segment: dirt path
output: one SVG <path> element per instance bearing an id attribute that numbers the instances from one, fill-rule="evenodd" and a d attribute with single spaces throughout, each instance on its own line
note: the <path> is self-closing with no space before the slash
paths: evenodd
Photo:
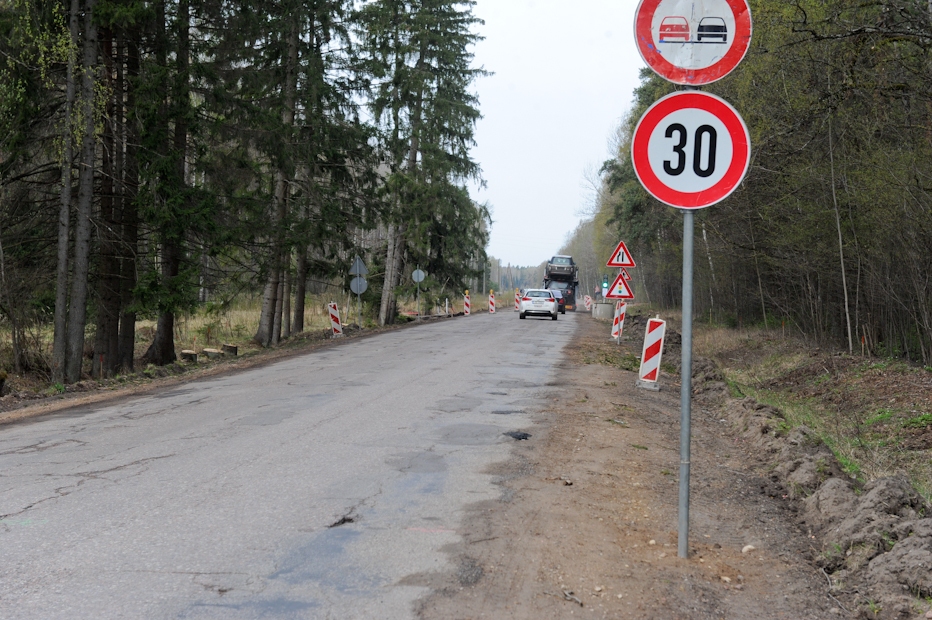
<path id="1" fill-rule="evenodd" d="M 464 526 L 465 543 L 449 549 L 459 568 L 456 574 L 428 575 L 415 581 L 434 587 L 435 594 L 424 601 L 419 613 L 424 619 L 507 618 L 696 618 L 812 619 L 851 617 L 829 594 L 827 578 L 807 561 L 815 552 L 815 542 L 795 524 L 793 504 L 760 469 L 751 449 L 710 412 L 694 404 L 692 458 L 690 558 L 677 558 L 677 507 L 679 447 L 679 385 L 667 377 L 659 394 L 634 388 L 635 374 L 607 365 L 582 363 L 596 352 L 611 355 L 607 324 L 581 317 L 577 343 L 567 355 L 557 387 L 560 394 L 528 430 L 532 439 L 516 444 L 513 459 L 494 471 L 503 486 L 502 501 L 475 504 Z M 629 352 L 640 353 L 636 333 L 625 346 Z"/>

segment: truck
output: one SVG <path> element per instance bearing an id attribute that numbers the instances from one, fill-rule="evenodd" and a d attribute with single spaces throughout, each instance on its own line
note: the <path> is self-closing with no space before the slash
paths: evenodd
<path id="1" fill-rule="evenodd" d="M 574 262 L 572 256 L 560 255 L 555 255 L 548 262 L 545 269 L 543 284 L 543 288 L 547 289 L 560 290 L 565 302 L 565 309 L 569 311 L 575 311 L 577 307 L 576 296 L 579 284 L 578 279 L 578 267 Z"/>

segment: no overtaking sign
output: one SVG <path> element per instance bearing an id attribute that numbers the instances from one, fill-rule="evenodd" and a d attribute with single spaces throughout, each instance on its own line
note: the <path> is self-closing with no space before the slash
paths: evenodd
<path id="1" fill-rule="evenodd" d="M 638 50 L 647 64 L 662 77 L 674 83 L 698 86 L 716 81 L 731 72 L 744 57 L 750 44 L 752 28 L 750 10 L 746 0 L 640 0 L 635 19 L 635 37 Z"/>

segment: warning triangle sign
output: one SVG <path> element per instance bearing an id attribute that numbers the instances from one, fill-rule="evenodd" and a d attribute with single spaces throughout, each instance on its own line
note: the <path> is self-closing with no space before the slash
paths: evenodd
<path id="1" fill-rule="evenodd" d="M 635 267 L 636 265 L 624 242 L 620 241 L 607 264 L 608 267 Z"/>
<path id="2" fill-rule="evenodd" d="M 605 296 L 606 299 L 634 299 L 634 295 L 632 289 L 624 279 L 623 275 L 619 274 L 607 292 Z"/>
<path id="3" fill-rule="evenodd" d="M 621 274 L 623 278 L 627 281 L 631 281 L 631 277 L 629 274 L 626 269 L 622 268 L 621 270 Z"/>

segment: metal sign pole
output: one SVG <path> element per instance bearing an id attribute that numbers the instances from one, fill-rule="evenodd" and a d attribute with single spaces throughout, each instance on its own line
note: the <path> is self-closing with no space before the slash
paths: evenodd
<path id="1" fill-rule="evenodd" d="M 689 503 L 691 425 L 692 328 L 693 292 L 694 216 L 693 210 L 684 210 L 683 237 L 682 338 L 681 383 L 681 427 L 680 450 L 678 531 L 678 556 L 682 558 L 688 557 Z"/>

